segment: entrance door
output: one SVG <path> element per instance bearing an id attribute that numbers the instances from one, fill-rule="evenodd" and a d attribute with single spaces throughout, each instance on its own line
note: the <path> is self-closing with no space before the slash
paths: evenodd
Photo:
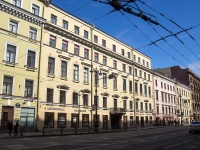
<path id="1" fill-rule="evenodd" d="M 127 116 L 123 116 L 123 124 L 125 130 L 127 127 Z"/>
<path id="2" fill-rule="evenodd" d="M 120 127 L 119 122 L 120 124 L 120 115 L 111 115 L 111 128 L 114 129 L 119 129 Z"/>
<path id="3" fill-rule="evenodd" d="M 2 106 L 2 114 L 1 119 L 2 117 L 1 123 L 1 127 L 6 127 L 8 122 L 9 121 L 13 122 L 14 112 L 14 107 L 6 106 Z"/>
<path id="4" fill-rule="evenodd" d="M 144 117 L 141 117 L 141 127 L 145 126 L 144 125 Z"/>

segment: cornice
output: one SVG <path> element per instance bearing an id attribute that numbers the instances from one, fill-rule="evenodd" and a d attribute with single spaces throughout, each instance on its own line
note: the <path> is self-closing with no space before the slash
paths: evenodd
<path id="1" fill-rule="evenodd" d="M 38 25 L 40 26 L 46 22 L 46 20 L 40 17 L 33 14 L 32 13 L 25 10 L 9 3 L 2 0 L 0 0 L 0 10 L 5 12 L 6 13 L 10 14 L 22 19 L 34 24 Z"/>

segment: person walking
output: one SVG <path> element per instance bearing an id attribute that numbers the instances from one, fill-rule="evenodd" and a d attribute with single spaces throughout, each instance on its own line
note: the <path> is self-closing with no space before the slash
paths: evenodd
<path id="1" fill-rule="evenodd" d="M 18 135 L 18 131 L 19 123 L 18 122 L 20 121 L 17 121 L 15 126 L 14 127 L 14 135 Z"/>
<path id="2" fill-rule="evenodd" d="M 9 121 L 7 125 L 7 127 L 9 131 L 8 135 L 9 134 L 10 136 L 13 129 L 13 126 L 11 121 Z"/>

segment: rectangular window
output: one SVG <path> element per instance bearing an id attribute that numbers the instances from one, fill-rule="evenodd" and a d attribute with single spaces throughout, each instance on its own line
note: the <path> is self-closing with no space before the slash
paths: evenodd
<path id="1" fill-rule="evenodd" d="M 37 30 L 31 27 L 29 31 L 29 38 L 35 40 L 37 39 Z"/>
<path id="2" fill-rule="evenodd" d="M 132 81 L 129 81 L 129 92 L 132 93 Z"/>
<path id="3" fill-rule="evenodd" d="M 55 65 L 55 58 L 49 57 L 48 62 L 48 74 L 53 75 L 54 75 Z"/>
<path id="4" fill-rule="evenodd" d="M 103 73 L 103 87 L 107 87 L 107 74 L 105 73 Z"/>
<path id="5" fill-rule="evenodd" d="M 28 50 L 27 61 L 27 67 L 29 67 L 34 68 L 35 66 L 36 52 Z"/>
<path id="6" fill-rule="evenodd" d="M 89 69 L 85 67 L 84 68 L 84 83 L 89 83 Z"/>
<path id="7" fill-rule="evenodd" d="M 25 87 L 24 96 L 27 97 L 33 97 L 33 81 L 31 80 L 26 80 L 25 83 Z"/>
<path id="8" fill-rule="evenodd" d="M 74 26 L 74 33 L 78 35 L 79 35 L 79 27 L 78 26 Z"/>
<path id="9" fill-rule="evenodd" d="M 126 79 L 123 79 L 123 91 L 126 91 Z"/>
<path id="10" fill-rule="evenodd" d="M 130 58 L 130 52 L 126 53 L 128 54 L 128 58 Z"/>
<path id="11" fill-rule="evenodd" d="M 87 35 L 89 35 L 88 32 L 89 31 L 84 30 L 84 38 L 88 39 L 89 36 Z"/>
<path id="12" fill-rule="evenodd" d="M 145 103 L 145 111 L 148 111 L 148 106 L 147 105 L 149 104 Z"/>
<path id="13" fill-rule="evenodd" d="M 17 33 L 18 29 L 18 22 L 13 20 L 10 20 L 9 25 L 9 31 L 15 33 Z"/>
<path id="14" fill-rule="evenodd" d="M 143 65 L 145 65 L 145 60 L 143 60 Z"/>
<path id="15" fill-rule="evenodd" d="M 148 81 L 150 81 L 150 74 L 148 74 Z"/>
<path id="16" fill-rule="evenodd" d="M 73 105 L 78 105 L 78 93 L 73 92 Z"/>
<path id="17" fill-rule="evenodd" d="M 56 25 L 57 23 L 57 16 L 56 16 L 52 14 L 51 15 L 51 23 L 52 23 Z"/>
<path id="18" fill-rule="evenodd" d="M 51 47 L 55 47 L 56 45 L 56 37 L 52 35 L 50 35 L 50 39 L 49 44 Z"/>
<path id="19" fill-rule="evenodd" d="M 103 97 L 103 108 L 107 108 L 107 97 Z"/>
<path id="20" fill-rule="evenodd" d="M 140 63 L 140 57 L 138 57 L 138 63 Z"/>
<path id="21" fill-rule="evenodd" d="M 140 102 L 140 110 L 143 111 L 143 102 Z"/>
<path id="22" fill-rule="evenodd" d="M 144 93 L 146 97 L 147 95 L 147 85 L 144 85 Z"/>
<path id="23" fill-rule="evenodd" d="M 98 43 L 98 36 L 94 35 L 94 42 L 97 43 Z"/>
<path id="24" fill-rule="evenodd" d="M 88 49 L 84 49 L 84 57 L 85 59 L 89 59 L 89 50 Z"/>
<path id="25" fill-rule="evenodd" d="M 113 89 L 116 90 L 117 88 L 117 77 L 114 77 L 113 80 Z"/>
<path id="26" fill-rule="evenodd" d="M 149 85 L 148 89 L 149 93 L 149 97 L 151 97 L 151 87 Z"/>
<path id="27" fill-rule="evenodd" d="M 126 100 L 123 100 L 123 108 L 126 109 L 127 108 L 126 104 Z"/>
<path id="28" fill-rule="evenodd" d="M 126 65 L 124 64 L 122 64 L 122 71 L 125 72 L 126 72 Z"/>
<path id="29" fill-rule="evenodd" d="M 8 76 L 4 76 L 3 84 L 2 93 L 2 94 L 11 95 L 12 95 L 13 80 L 13 77 Z"/>
<path id="30" fill-rule="evenodd" d="M 61 61 L 61 78 L 67 78 L 67 62 L 65 61 Z"/>
<path id="31" fill-rule="evenodd" d="M 137 95 L 138 91 L 138 84 L 139 83 L 135 82 L 135 92 Z"/>
<path id="32" fill-rule="evenodd" d="M 107 65 L 107 57 L 105 56 L 103 56 L 103 65 Z"/>
<path id="33" fill-rule="evenodd" d="M 79 66 L 78 65 L 74 65 L 74 74 L 73 79 L 77 81 L 79 81 Z"/>
<path id="34" fill-rule="evenodd" d="M 150 102 L 149 105 L 149 111 L 152 111 L 152 106 Z"/>
<path id="35" fill-rule="evenodd" d="M 113 51 L 116 52 L 116 45 L 113 44 L 112 48 L 113 46 Z"/>
<path id="36" fill-rule="evenodd" d="M 129 74 L 132 74 L 132 68 L 133 67 L 129 66 Z"/>
<path id="37" fill-rule="evenodd" d="M 147 63 L 147 67 L 149 67 L 149 62 L 145 62 Z"/>
<path id="38" fill-rule="evenodd" d="M 98 62 L 99 57 L 98 53 L 95 53 L 94 56 L 94 61 L 97 62 Z"/>
<path id="39" fill-rule="evenodd" d="M 136 60 L 136 55 L 133 55 L 133 58 L 135 62 Z"/>
<path id="40" fill-rule="evenodd" d="M 66 104 L 66 91 L 64 91 L 60 90 L 60 103 L 62 104 Z"/>
<path id="41" fill-rule="evenodd" d="M 62 51 L 63 51 L 67 52 L 68 50 L 68 42 L 66 40 L 62 40 Z"/>
<path id="42" fill-rule="evenodd" d="M 21 0 L 12 0 L 12 4 L 18 7 L 21 7 Z"/>
<path id="43" fill-rule="evenodd" d="M 158 102 L 158 91 L 156 91 L 156 99 Z"/>
<path id="44" fill-rule="evenodd" d="M 63 20 L 62 24 L 62 28 L 68 30 L 68 22 L 64 20 Z"/>
<path id="45" fill-rule="evenodd" d="M 134 102 L 130 101 L 130 108 L 132 111 L 133 107 L 133 103 Z"/>
<path id="46" fill-rule="evenodd" d="M 139 77 L 142 78 L 142 72 L 143 71 L 139 70 Z"/>
<path id="47" fill-rule="evenodd" d="M 144 72 L 144 79 L 146 79 L 146 72 Z"/>
<path id="48" fill-rule="evenodd" d="M 124 56 L 124 49 L 121 49 L 121 55 Z"/>
<path id="49" fill-rule="evenodd" d="M 54 90 L 49 88 L 47 88 L 47 102 L 49 102 L 53 103 L 53 94 Z"/>
<path id="50" fill-rule="evenodd" d="M 135 76 L 137 76 L 137 69 L 135 69 Z"/>
<path id="51" fill-rule="evenodd" d="M 83 94 L 83 104 L 84 106 L 88 106 L 88 94 Z"/>
<path id="52" fill-rule="evenodd" d="M 142 95 L 143 94 L 142 85 L 141 83 L 140 85 L 140 94 Z"/>
<path id="53" fill-rule="evenodd" d="M 105 47 L 106 47 L 106 40 L 102 39 L 102 46 Z"/>
<path id="54" fill-rule="evenodd" d="M 79 55 L 79 46 L 78 45 L 74 45 L 74 55 L 80 56 Z"/>
<path id="55" fill-rule="evenodd" d="M 6 62 L 13 63 L 15 63 L 16 57 L 16 46 L 15 46 L 8 44 L 7 45 L 6 58 Z"/>
<path id="56" fill-rule="evenodd" d="M 34 4 L 32 6 L 32 13 L 37 16 L 39 16 L 39 11 L 40 7 Z"/>
<path id="57" fill-rule="evenodd" d="M 136 102 L 136 110 L 138 110 L 138 102 Z"/>
<path id="58" fill-rule="evenodd" d="M 113 60 L 113 68 L 116 69 L 117 69 L 117 61 L 115 60 Z"/>
<path id="59" fill-rule="evenodd" d="M 157 106 L 157 114 L 159 114 L 159 106 L 157 104 L 156 108 Z"/>

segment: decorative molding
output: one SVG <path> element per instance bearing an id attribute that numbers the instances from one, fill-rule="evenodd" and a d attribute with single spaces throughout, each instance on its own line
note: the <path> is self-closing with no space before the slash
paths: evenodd
<path id="1" fill-rule="evenodd" d="M 90 94 L 92 92 L 88 89 L 84 89 L 80 91 L 83 93 L 87 93 Z"/>
<path id="2" fill-rule="evenodd" d="M 120 96 L 116 94 L 111 96 L 114 98 L 119 98 Z"/>
<path id="3" fill-rule="evenodd" d="M 101 68 L 100 67 L 100 71 L 107 72 L 108 74 L 109 71 L 105 69 Z"/>
<path id="4" fill-rule="evenodd" d="M 81 62 L 82 65 L 89 67 L 91 67 L 91 65 L 87 63 Z"/>
<path id="5" fill-rule="evenodd" d="M 103 96 L 109 96 L 110 94 L 106 92 L 100 94 Z"/>
<path id="6" fill-rule="evenodd" d="M 59 55 L 57 56 L 63 59 L 70 60 L 71 58 L 61 55 Z"/>
<path id="7" fill-rule="evenodd" d="M 70 88 L 70 87 L 66 85 L 57 85 L 57 88 L 67 90 L 71 89 Z"/>
<path id="8" fill-rule="evenodd" d="M 128 99 L 130 97 L 124 96 L 123 95 L 122 99 Z"/>

